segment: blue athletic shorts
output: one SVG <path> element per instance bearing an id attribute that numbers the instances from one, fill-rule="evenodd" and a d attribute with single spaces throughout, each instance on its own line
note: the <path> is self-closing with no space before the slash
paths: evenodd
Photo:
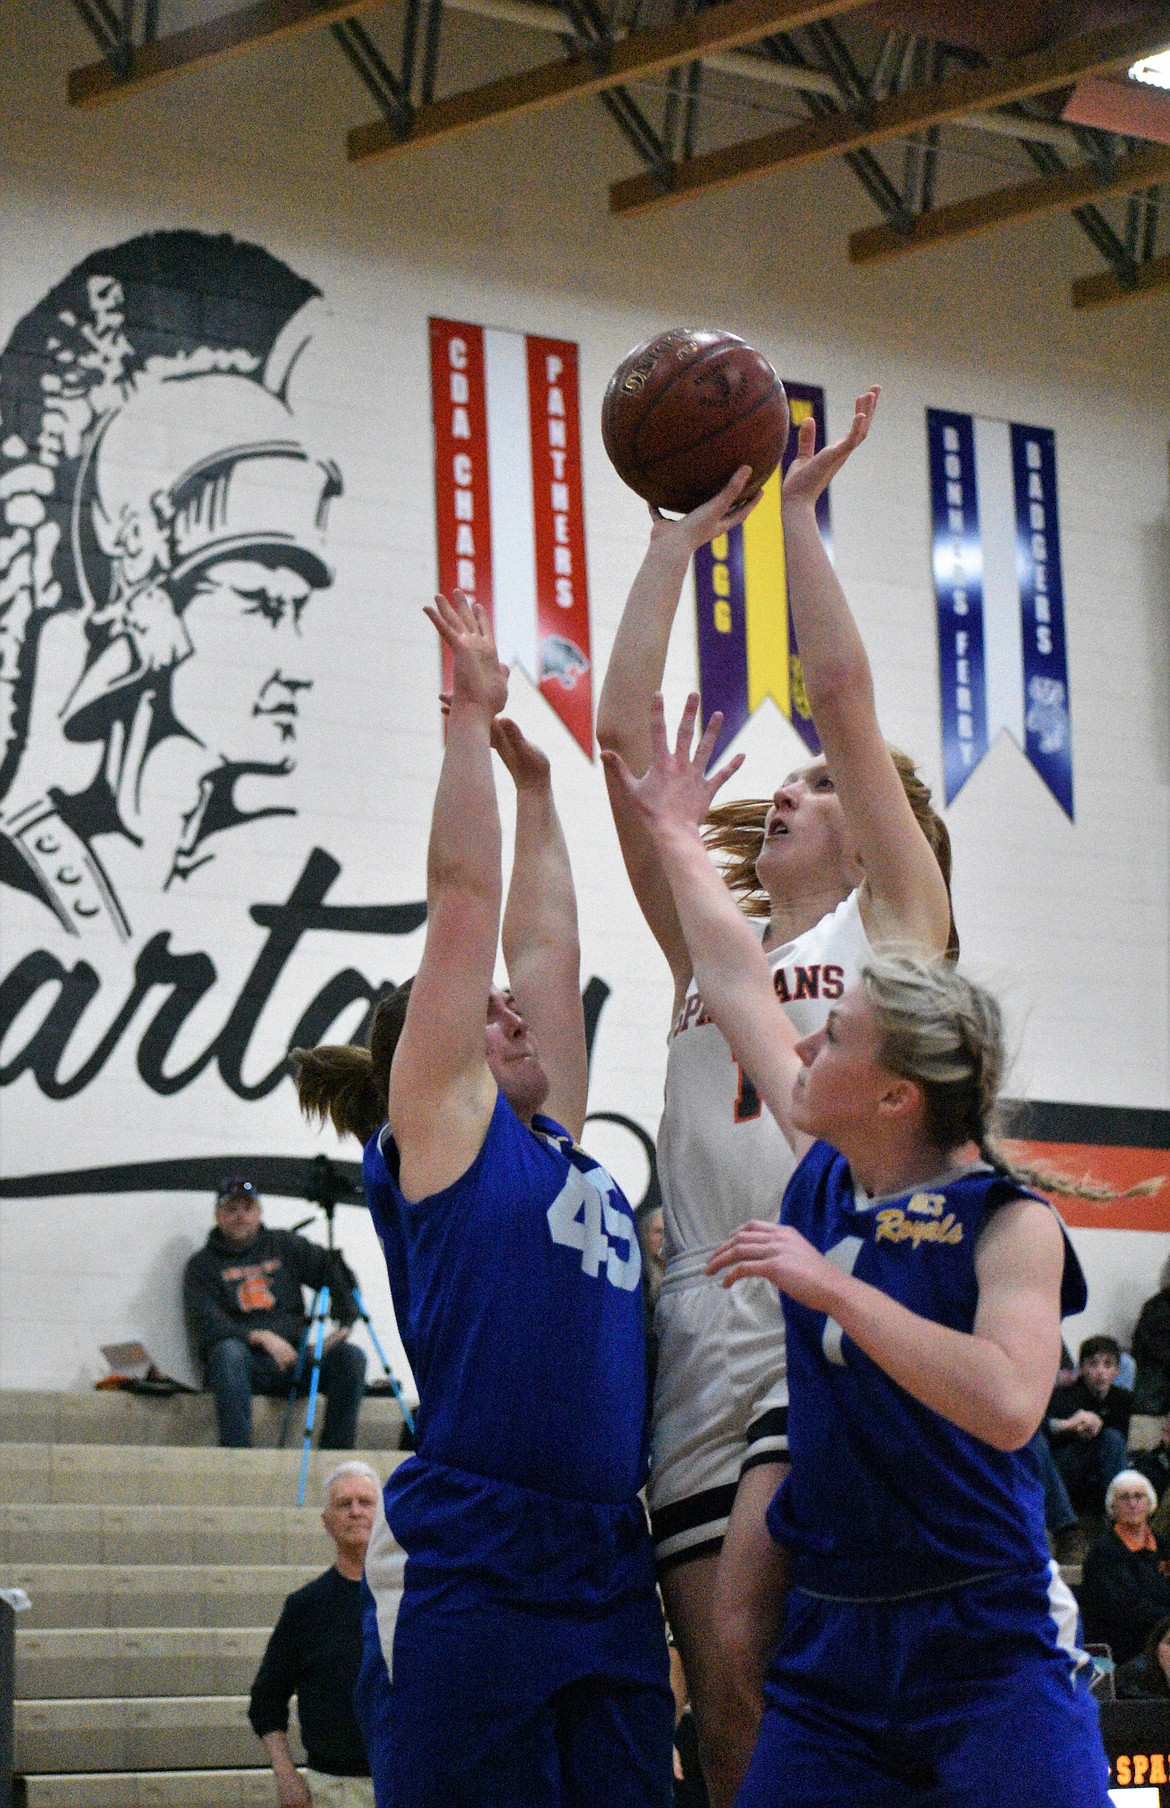
<path id="1" fill-rule="evenodd" d="M 983 1808 L 1110 1808 L 1107 1764 L 1100 1735 L 1097 1706 L 1087 1686 L 1088 1665 L 1075 1645 L 1075 1604 L 1053 1570 L 987 1579 L 947 1591 L 894 1602 L 832 1602 L 793 1588 L 787 1597 L 782 1637 L 766 1684 L 766 1712 L 748 1775 L 737 1797 L 737 1808 Z"/>
<path id="2" fill-rule="evenodd" d="M 377 1808 L 671 1808 L 674 1707 L 668 1692 L 590 1677 L 564 1686 L 523 1720 L 500 1724 L 493 1739 L 468 1746 L 462 1704 L 453 1704 L 445 1742 L 415 1741 L 405 1703 L 396 1700 L 382 1665 L 379 1679 L 372 1665 L 364 1665 L 356 1696 L 374 1783 Z"/>

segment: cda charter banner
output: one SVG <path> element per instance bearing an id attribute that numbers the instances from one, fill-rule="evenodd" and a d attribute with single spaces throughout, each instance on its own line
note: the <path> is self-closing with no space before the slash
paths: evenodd
<path id="1" fill-rule="evenodd" d="M 937 611 L 946 802 L 951 803 L 1001 730 L 1007 730 L 1068 816 L 1073 817 L 1071 726 L 1065 640 L 1054 432 L 1047 429 L 930 408 L 927 412 L 933 534 L 932 552 Z"/>
<path id="2" fill-rule="evenodd" d="M 581 466 L 577 349 L 574 343 L 432 317 L 430 329 L 439 582 L 445 594 L 458 587 L 483 606 L 493 623 L 500 657 L 507 665 L 519 665 L 548 701 L 587 755 L 593 754 L 591 662 Z"/>

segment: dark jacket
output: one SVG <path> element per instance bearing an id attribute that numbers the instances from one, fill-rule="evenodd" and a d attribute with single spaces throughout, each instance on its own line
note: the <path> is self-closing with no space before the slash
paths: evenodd
<path id="1" fill-rule="evenodd" d="M 1131 1453 L 1130 1466 L 1146 1476 L 1155 1489 L 1160 1503 L 1170 1484 L 1170 1448 L 1163 1442 L 1154 1448 Z"/>
<path id="2" fill-rule="evenodd" d="M 1133 1408 L 1133 1397 L 1129 1390 L 1113 1384 L 1102 1400 L 1096 1397 L 1082 1378 L 1078 1377 L 1070 1386 L 1056 1388 L 1052 1395 L 1047 1412 L 1049 1442 L 1054 1450 L 1080 1442 L 1079 1434 L 1072 1432 L 1056 1433 L 1051 1430 L 1050 1421 L 1070 1419 L 1078 1410 L 1086 1409 L 1102 1417 L 1104 1428 L 1117 1430 L 1124 1439 L 1128 1437 L 1129 1423 Z"/>
<path id="3" fill-rule="evenodd" d="M 290 1696 L 296 1692 L 301 1733 L 309 1767 L 330 1775 L 369 1776 L 369 1767 L 352 1700 L 362 1656 L 362 1583 L 343 1578 L 335 1567 L 288 1597 L 250 1692 L 249 1718 L 258 1738 L 274 1731 L 287 1732 Z"/>
<path id="4" fill-rule="evenodd" d="M 229 1244 L 216 1227 L 211 1230 L 204 1248 L 189 1258 L 184 1275 L 184 1303 L 192 1336 L 203 1359 L 216 1343 L 228 1338 L 244 1338 L 254 1330 L 272 1330 L 296 1347 L 308 1321 L 301 1287 L 317 1288 L 327 1283 L 331 1286 L 331 1314 L 343 1325 L 352 1324 L 358 1315 L 353 1295 L 354 1277 L 338 1255 L 296 1233 L 262 1227 L 253 1241 L 242 1248 Z"/>
<path id="5" fill-rule="evenodd" d="M 1162 1290 L 1144 1303 L 1132 1337 L 1132 1350 L 1137 1369 L 1134 1390 L 1134 1410 L 1144 1414 L 1164 1414 L 1170 1410 L 1170 1293 Z"/>
<path id="6" fill-rule="evenodd" d="M 1143 1651 L 1139 1656 L 1128 1662 L 1117 1666 L 1114 1681 L 1117 1700 L 1157 1699 L 1164 1700 L 1170 1698 L 1170 1686 L 1162 1669 L 1156 1658 Z"/>
<path id="7" fill-rule="evenodd" d="M 1170 1614 L 1170 1579 L 1163 1571 L 1170 1561 L 1170 1547 L 1158 1539 L 1156 1551 L 1130 1552 L 1112 1528 L 1092 1544 L 1085 1558 L 1080 1595 L 1086 1637 L 1090 1643 L 1108 1643 L 1116 1663 L 1125 1663 L 1140 1653 L 1155 1622 Z"/>

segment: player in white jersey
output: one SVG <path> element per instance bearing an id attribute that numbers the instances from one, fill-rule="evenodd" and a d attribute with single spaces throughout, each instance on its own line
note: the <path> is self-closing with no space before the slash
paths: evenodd
<path id="1" fill-rule="evenodd" d="M 627 870 L 640 907 L 670 966 L 676 989 L 659 1157 L 666 1220 L 666 1273 L 656 1318 L 659 1341 L 650 1498 L 663 1594 L 687 1675 L 713 1808 L 728 1808 L 747 1766 L 763 1706 L 762 1685 L 783 1579 L 763 1515 L 784 1471 L 786 1390 L 782 1322 L 776 1292 L 759 1282 L 726 1291 L 703 1274 L 710 1252 L 749 1219 L 776 1218 L 793 1163 L 788 1145 L 703 1009 L 671 896 L 646 828 L 610 774 L 610 795 Z M 727 876 L 749 915 L 765 918 L 763 940 L 778 998 L 803 1035 L 818 1029 L 879 941 L 897 941 L 931 955 L 952 946 L 948 836 L 910 762 L 887 749 L 877 722 L 869 660 L 816 528 L 815 500 L 868 432 L 879 392 L 860 396 L 849 435 L 817 453 L 813 421 L 802 423 L 798 454 L 783 484 L 783 512 L 790 599 L 808 697 L 825 755 L 788 775 L 769 802 L 744 802 L 713 813 L 709 843 L 730 859 Z M 694 549 L 743 521 L 746 468 L 713 501 L 679 522 L 656 515 L 649 546 L 619 627 L 599 706 L 598 740 L 639 774 L 650 764 L 649 703 L 661 683 L 671 627 Z"/>

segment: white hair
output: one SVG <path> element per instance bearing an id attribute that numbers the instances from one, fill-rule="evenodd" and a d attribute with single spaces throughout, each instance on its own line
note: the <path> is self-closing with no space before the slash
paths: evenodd
<path id="1" fill-rule="evenodd" d="M 1151 1513 L 1156 1510 L 1158 1503 L 1157 1493 L 1149 1479 L 1137 1469 L 1124 1469 L 1116 1475 L 1108 1485 L 1105 1495 L 1105 1512 L 1110 1521 L 1114 1519 L 1113 1507 L 1116 1490 L 1122 1485 L 1132 1486 L 1136 1483 L 1143 1488 L 1147 1496 Z"/>
<path id="2" fill-rule="evenodd" d="M 325 1507 L 330 1506 L 332 1490 L 338 1481 L 347 1476 L 359 1476 L 371 1482 L 380 1496 L 382 1484 L 376 1471 L 368 1463 L 355 1459 L 350 1459 L 339 1463 L 330 1471 L 323 1483 L 323 1502 Z"/>

